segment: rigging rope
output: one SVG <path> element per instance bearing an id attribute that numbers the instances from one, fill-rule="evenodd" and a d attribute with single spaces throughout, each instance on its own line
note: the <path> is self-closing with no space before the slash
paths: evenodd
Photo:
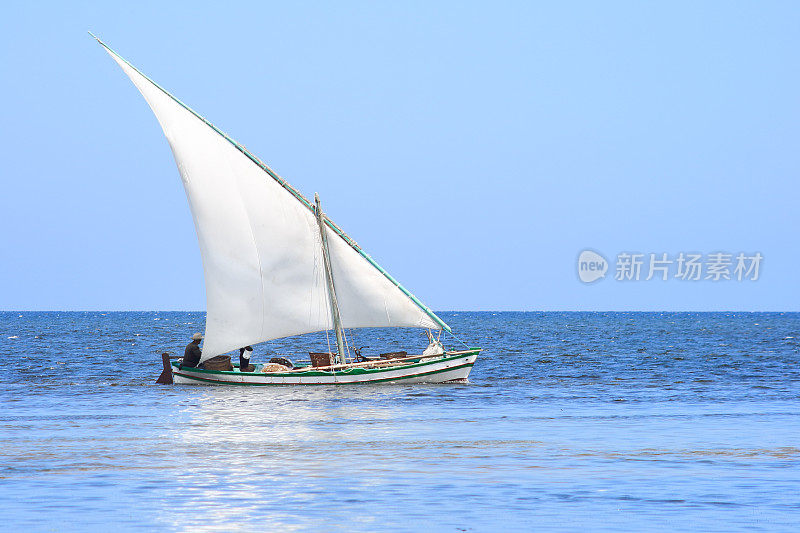
<path id="1" fill-rule="evenodd" d="M 325 330 L 326 334 L 327 344 L 328 349 L 328 353 L 332 353 L 331 350 L 330 340 L 329 335 L 329 330 L 327 329 Z"/>
<path id="2" fill-rule="evenodd" d="M 452 332 L 449 332 L 451 336 L 463 345 L 464 347 L 469 348 L 470 348 L 470 346 L 458 337 L 451 331 Z"/>
<path id="3" fill-rule="evenodd" d="M 344 359 L 343 363 L 347 364 L 347 359 L 350 358 L 350 350 L 349 345 L 345 331 L 342 328 L 342 334 L 345 346 L 345 354 L 342 354 Z"/>

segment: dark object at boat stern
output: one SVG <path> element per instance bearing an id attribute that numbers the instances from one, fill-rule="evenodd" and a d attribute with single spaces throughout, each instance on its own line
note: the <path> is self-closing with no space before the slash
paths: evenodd
<path id="1" fill-rule="evenodd" d="M 163 370 L 156 382 L 158 384 L 173 384 L 173 377 L 169 353 L 165 352 L 162 355 Z"/>

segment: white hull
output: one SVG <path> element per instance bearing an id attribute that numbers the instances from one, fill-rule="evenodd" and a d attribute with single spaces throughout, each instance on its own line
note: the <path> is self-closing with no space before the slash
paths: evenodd
<path id="1" fill-rule="evenodd" d="M 292 371 L 263 373 L 259 372 L 215 371 L 192 368 L 178 369 L 176 363 L 172 369 L 174 383 L 183 384 L 275 385 L 331 385 L 363 383 L 440 383 L 466 380 L 478 355 L 479 350 L 452 353 L 442 356 L 430 357 L 382 368 L 366 368 L 355 366 L 344 367 L 335 371 L 321 371 L 312 368 Z"/>

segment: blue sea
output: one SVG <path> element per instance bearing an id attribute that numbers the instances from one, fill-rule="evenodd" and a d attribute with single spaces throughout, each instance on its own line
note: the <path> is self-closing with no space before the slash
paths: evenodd
<path id="1" fill-rule="evenodd" d="M 203 330 L 204 313 L 162 312 L 0 312 L 0 400 L 0 529 L 8 531 L 534 531 L 800 531 L 800 313 L 528 313 L 453 312 L 440 315 L 468 345 L 484 347 L 467 384 L 279 387 L 160 386 L 154 383 L 161 369 L 160 352 L 182 353 L 191 333 Z M 420 350 L 428 343 L 416 330 L 365 330 L 355 332 L 354 344 L 370 346 L 364 354 L 401 349 Z M 298 360 L 327 346 L 326 335 L 315 334 L 257 345 L 254 362 L 280 354 Z M 462 345 L 446 336 L 448 348 Z"/>

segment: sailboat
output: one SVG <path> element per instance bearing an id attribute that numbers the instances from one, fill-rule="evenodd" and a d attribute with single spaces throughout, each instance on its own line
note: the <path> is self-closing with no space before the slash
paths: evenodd
<path id="1" fill-rule="evenodd" d="M 90 33 L 124 71 L 146 100 L 160 124 L 172 150 L 189 203 L 201 251 L 206 293 L 206 324 L 200 365 L 191 368 L 163 354 L 164 371 L 159 382 L 258 385 L 293 384 L 411 383 L 437 383 L 466 380 L 480 352 L 480 347 L 446 351 L 440 339 L 443 331 L 453 334 L 449 325 L 398 282 L 322 211 L 318 194 L 313 203 L 239 143 L 187 106 Z M 243 347 L 295 335 L 334 331 L 337 349 L 310 354 L 311 363 L 295 365 L 289 361 L 211 367 L 208 362 Z M 426 332 L 430 344 L 418 356 L 396 351 L 368 359 L 352 348 L 344 330 L 375 327 L 420 328 Z"/>

